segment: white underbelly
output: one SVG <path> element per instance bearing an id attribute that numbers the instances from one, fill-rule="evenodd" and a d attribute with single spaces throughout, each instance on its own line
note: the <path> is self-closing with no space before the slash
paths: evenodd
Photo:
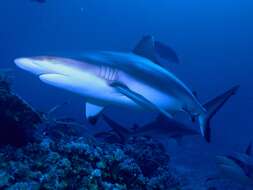
<path id="1" fill-rule="evenodd" d="M 54 86 L 65 89 L 72 92 L 79 94 L 83 96 L 85 100 L 95 104 L 103 106 L 116 105 L 121 106 L 125 106 L 138 109 L 142 108 L 132 100 L 124 95 L 120 93 L 114 88 L 109 85 L 107 81 L 91 75 L 87 76 L 83 75 L 80 77 L 75 78 L 57 74 L 46 74 L 40 76 L 40 79 L 45 82 Z M 149 86 L 139 82 L 139 81 L 128 79 L 127 81 L 123 81 L 128 88 L 136 93 L 137 93 L 144 97 L 157 106 L 161 107 L 165 109 L 170 112 L 173 112 L 181 108 L 180 107 L 179 102 L 173 97 L 158 90 Z"/>
<path id="2" fill-rule="evenodd" d="M 143 109 L 136 103 L 131 99 L 117 91 L 116 89 L 108 85 L 106 81 L 101 81 L 100 85 L 95 85 L 98 86 L 93 88 L 95 89 L 91 89 L 92 93 L 88 94 L 83 92 L 83 96 L 85 96 L 92 102 L 96 104 L 100 104 L 106 106 L 111 105 L 124 106 L 136 109 Z M 124 83 L 130 90 L 135 92 L 135 93 L 139 94 L 157 106 L 167 110 L 169 112 L 174 112 L 180 110 L 181 106 L 180 107 L 180 102 L 175 98 L 156 89 L 144 84 L 134 80 L 133 81 L 129 81 L 126 83 Z"/>

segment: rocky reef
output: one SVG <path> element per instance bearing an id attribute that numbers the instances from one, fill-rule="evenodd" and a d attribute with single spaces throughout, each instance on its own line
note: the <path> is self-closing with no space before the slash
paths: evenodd
<path id="1" fill-rule="evenodd" d="M 22 99 L 18 96 L 12 92 L 8 78 L 4 73 L 0 75 L 0 119 L 1 123 L 0 138 L 0 145 L 4 145 L 8 144 L 16 146 L 21 146 L 36 139 L 36 137 L 34 136 L 36 124 L 40 123 L 42 121 L 40 115 L 30 106 Z"/>
<path id="2" fill-rule="evenodd" d="M 73 126 L 73 120 L 69 119 L 54 121 L 45 121 L 40 113 L 34 109 L 18 96 L 13 93 L 8 82 L 5 77 L 0 77 L 0 119 L 1 123 L 0 130 L 0 189 L 15 190 L 35 190 L 44 189 L 48 190 L 61 189 L 77 189 L 84 190 L 88 189 L 93 190 L 99 189 L 106 190 L 118 190 L 131 189 L 136 190 L 141 189 L 145 190 L 180 189 L 180 179 L 170 165 L 170 158 L 160 143 L 148 138 L 141 137 L 130 140 L 126 145 L 114 144 L 110 144 L 106 142 L 100 142 L 83 131 L 81 126 L 77 125 Z"/>

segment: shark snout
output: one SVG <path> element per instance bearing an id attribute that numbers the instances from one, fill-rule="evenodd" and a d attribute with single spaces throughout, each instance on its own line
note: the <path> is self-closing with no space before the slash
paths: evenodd
<path id="1" fill-rule="evenodd" d="M 18 58 L 14 60 L 14 63 L 20 68 L 27 71 L 37 75 L 41 75 L 42 74 L 47 73 L 47 70 L 40 65 L 38 61 L 32 58 Z"/>

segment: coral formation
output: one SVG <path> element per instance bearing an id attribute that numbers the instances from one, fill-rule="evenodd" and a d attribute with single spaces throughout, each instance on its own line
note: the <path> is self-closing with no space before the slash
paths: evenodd
<path id="1" fill-rule="evenodd" d="M 100 189 L 167 189 L 180 187 L 179 181 L 173 175 L 170 171 L 168 164 L 162 165 L 154 169 L 152 164 L 143 165 L 139 165 L 140 161 L 147 156 L 141 155 L 137 160 L 136 156 L 130 157 L 135 153 L 127 151 L 116 145 L 100 144 L 93 140 L 86 137 L 78 138 L 72 137 L 70 141 L 63 140 L 58 142 L 54 141 L 46 137 L 39 143 L 31 143 L 21 148 L 17 148 L 9 146 L 0 149 L 0 187 L 7 187 L 11 189 Z M 145 176 L 143 171 L 149 170 L 153 167 L 153 172 L 149 172 L 149 176 Z M 153 158 L 155 162 L 159 162 L 159 159 Z"/>

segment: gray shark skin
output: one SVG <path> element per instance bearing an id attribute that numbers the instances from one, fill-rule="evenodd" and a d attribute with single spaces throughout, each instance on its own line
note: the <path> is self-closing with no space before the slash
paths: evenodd
<path id="1" fill-rule="evenodd" d="M 236 181 L 244 185 L 248 185 L 253 186 L 253 158 L 250 151 L 251 147 L 251 142 L 250 144 L 245 152 L 246 153 L 239 153 L 237 152 L 231 155 L 223 156 L 217 156 L 216 158 L 216 162 L 219 169 L 223 177 L 227 177 Z"/>
<path id="2" fill-rule="evenodd" d="M 19 58 L 15 60 L 17 66 L 38 76 L 44 82 L 57 87 L 82 95 L 87 103 L 86 106 L 86 117 L 91 119 L 94 124 L 96 121 L 95 116 L 99 115 L 104 107 L 117 105 L 118 106 L 140 109 L 159 112 L 171 119 L 176 112 L 185 112 L 193 118 L 197 117 L 199 121 L 201 133 L 209 143 L 210 141 L 210 127 L 209 123 L 211 118 L 230 96 L 237 92 L 238 86 L 235 87 L 213 100 L 206 104 L 208 106 L 202 106 L 198 100 L 187 86 L 173 74 L 160 65 L 156 58 L 156 44 L 153 37 L 149 36 L 143 38 L 136 47 L 133 52 L 118 52 L 102 51 L 88 52 L 77 58 L 69 58 L 49 56 L 44 56 L 25 58 Z M 168 51 L 160 44 L 158 50 L 160 50 L 160 56 L 167 59 L 172 56 L 171 60 L 176 60 L 175 55 Z M 164 52 L 168 52 L 167 57 Z"/>
<path id="3" fill-rule="evenodd" d="M 165 138 L 170 138 L 175 139 L 179 143 L 181 139 L 186 136 L 197 136 L 201 134 L 196 130 L 192 129 L 184 124 L 172 119 L 165 118 L 163 115 L 159 115 L 154 121 L 147 124 L 139 127 L 140 126 L 134 125 L 134 130 L 130 130 L 117 123 L 108 117 L 104 115 L 103 114 L 103 119 L 112 130 L 121 138 L 121 143 L 125 143 L 129 138 L 134 137 L 144 136 L 158 139 Z M 104 132 L 95 134 L 95 136 L 97 136 L 106 137 Z"/>

